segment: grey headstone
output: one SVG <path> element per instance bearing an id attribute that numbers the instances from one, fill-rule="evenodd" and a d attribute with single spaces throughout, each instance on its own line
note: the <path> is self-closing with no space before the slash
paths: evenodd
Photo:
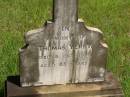
<path id="1" fill-rule="evenodd" d="M 59 84 L 74 83 L 95 82 L 104 81 L 106 60 L 107 58 L 107 46 L 106 44 L 102 42 L 103 36 L 101 31 L 95 28 L 85 26 L 83 21 L 79 20 L 78 19 L 78 9 L 77 4 L 78 6 L 78 1 L 76 0 L 54 0 L 54 15 L 52 23 L 51 21 L 47 22 L 43 28 L 41 28 L 27 32 L 25 36 L 26 44 L 26 46 L 21 49 L 20 52 L 20 77 L 21 85 L 24 86 L 28 86 L 49 85 Z"/>

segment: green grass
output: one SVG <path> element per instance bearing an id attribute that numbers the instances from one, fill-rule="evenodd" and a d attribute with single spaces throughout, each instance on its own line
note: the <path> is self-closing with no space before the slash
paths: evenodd
<path id="1" fill-rule="evenodd" d="M 122 84 L 123 89 L 125 94 L 125 97 L 130 97 L 130 0 L 79 0 L 79 17 L 83 18 L 85 22 L 86 25 L 99 28 L 100 29 L 104 32 L 104 39 L 107 43 L 109 47 L 109 50 L 107 66 L 108 70 L 110 70 L 117 76 L 118 76 Z M 43 26 L 43 23 L 47 20 L 52 18 L 52 9 L 51 4 L 52 6 L 52 0 L 0 0 L 0 93 L 1 97 L 2 97 L 3 94 L 4 82 L 5 81 L 7 76 L 12 75 L 19 74 L 18 67 L 18 51 L 24 44 L 24 39 L 23 37 L 24 33 L 32 29 L 34 29 Z"/>

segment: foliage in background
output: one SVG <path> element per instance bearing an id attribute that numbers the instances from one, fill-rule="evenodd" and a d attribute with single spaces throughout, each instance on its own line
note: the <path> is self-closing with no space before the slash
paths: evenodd
<path id="1" fill-rule="evenodd" d="M 112 71 L 117 76 L 118 76 L 122 84 L 124 92 L 126 96 L 124 97 L 130 97 L 130 0 L 79 0 L 79 17 L 83 18 L 86 24 L 86 25 L 99 28 L 100 29 L 104 32 L 104 39 L 107 43 L 109 47 L 108 60 L 107 64 L 107 68 Z M 18 65 L 19 64 L 18 57 L 18 51 L 24 44 L 24 33 L 32 29 L 34 29 L 42 26 L 45 21 L 52 18 L 52 9 L 51 4 L 52 6 L 52 0 L 0 0 L 0 96 L 3 97 L 4 81 L 5 81 L 7 76 L 19 74 Z"/>

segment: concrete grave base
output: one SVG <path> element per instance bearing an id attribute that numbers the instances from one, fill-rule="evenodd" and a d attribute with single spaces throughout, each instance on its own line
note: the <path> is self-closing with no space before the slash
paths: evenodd
<path id="1" fill-rule="evenodd" d="M 106 76 L 106 81 L 98 83 L 86 83 L 74 84 L 60 85 L 46 86 L 32 87 L 28 87 L 24 88 L 19 86 L 19 77 L 17 76 L 12 77 L 8 77 L 8 80 L 6 82 L 6 89 L 5 91 L 6 97 L 124 97 L 123 94 L 121 86 L 118 80 L 113 77 L 112 73 L 107 73 Z"/>

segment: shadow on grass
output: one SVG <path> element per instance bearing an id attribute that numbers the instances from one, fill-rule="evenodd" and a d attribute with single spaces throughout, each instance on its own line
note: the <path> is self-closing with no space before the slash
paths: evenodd
<path id="1" fill-rule="evenodd" d="M 4 97 L 4 88 L 3 88 L 1 89 L 0 90 L 0 97 Z"/>

